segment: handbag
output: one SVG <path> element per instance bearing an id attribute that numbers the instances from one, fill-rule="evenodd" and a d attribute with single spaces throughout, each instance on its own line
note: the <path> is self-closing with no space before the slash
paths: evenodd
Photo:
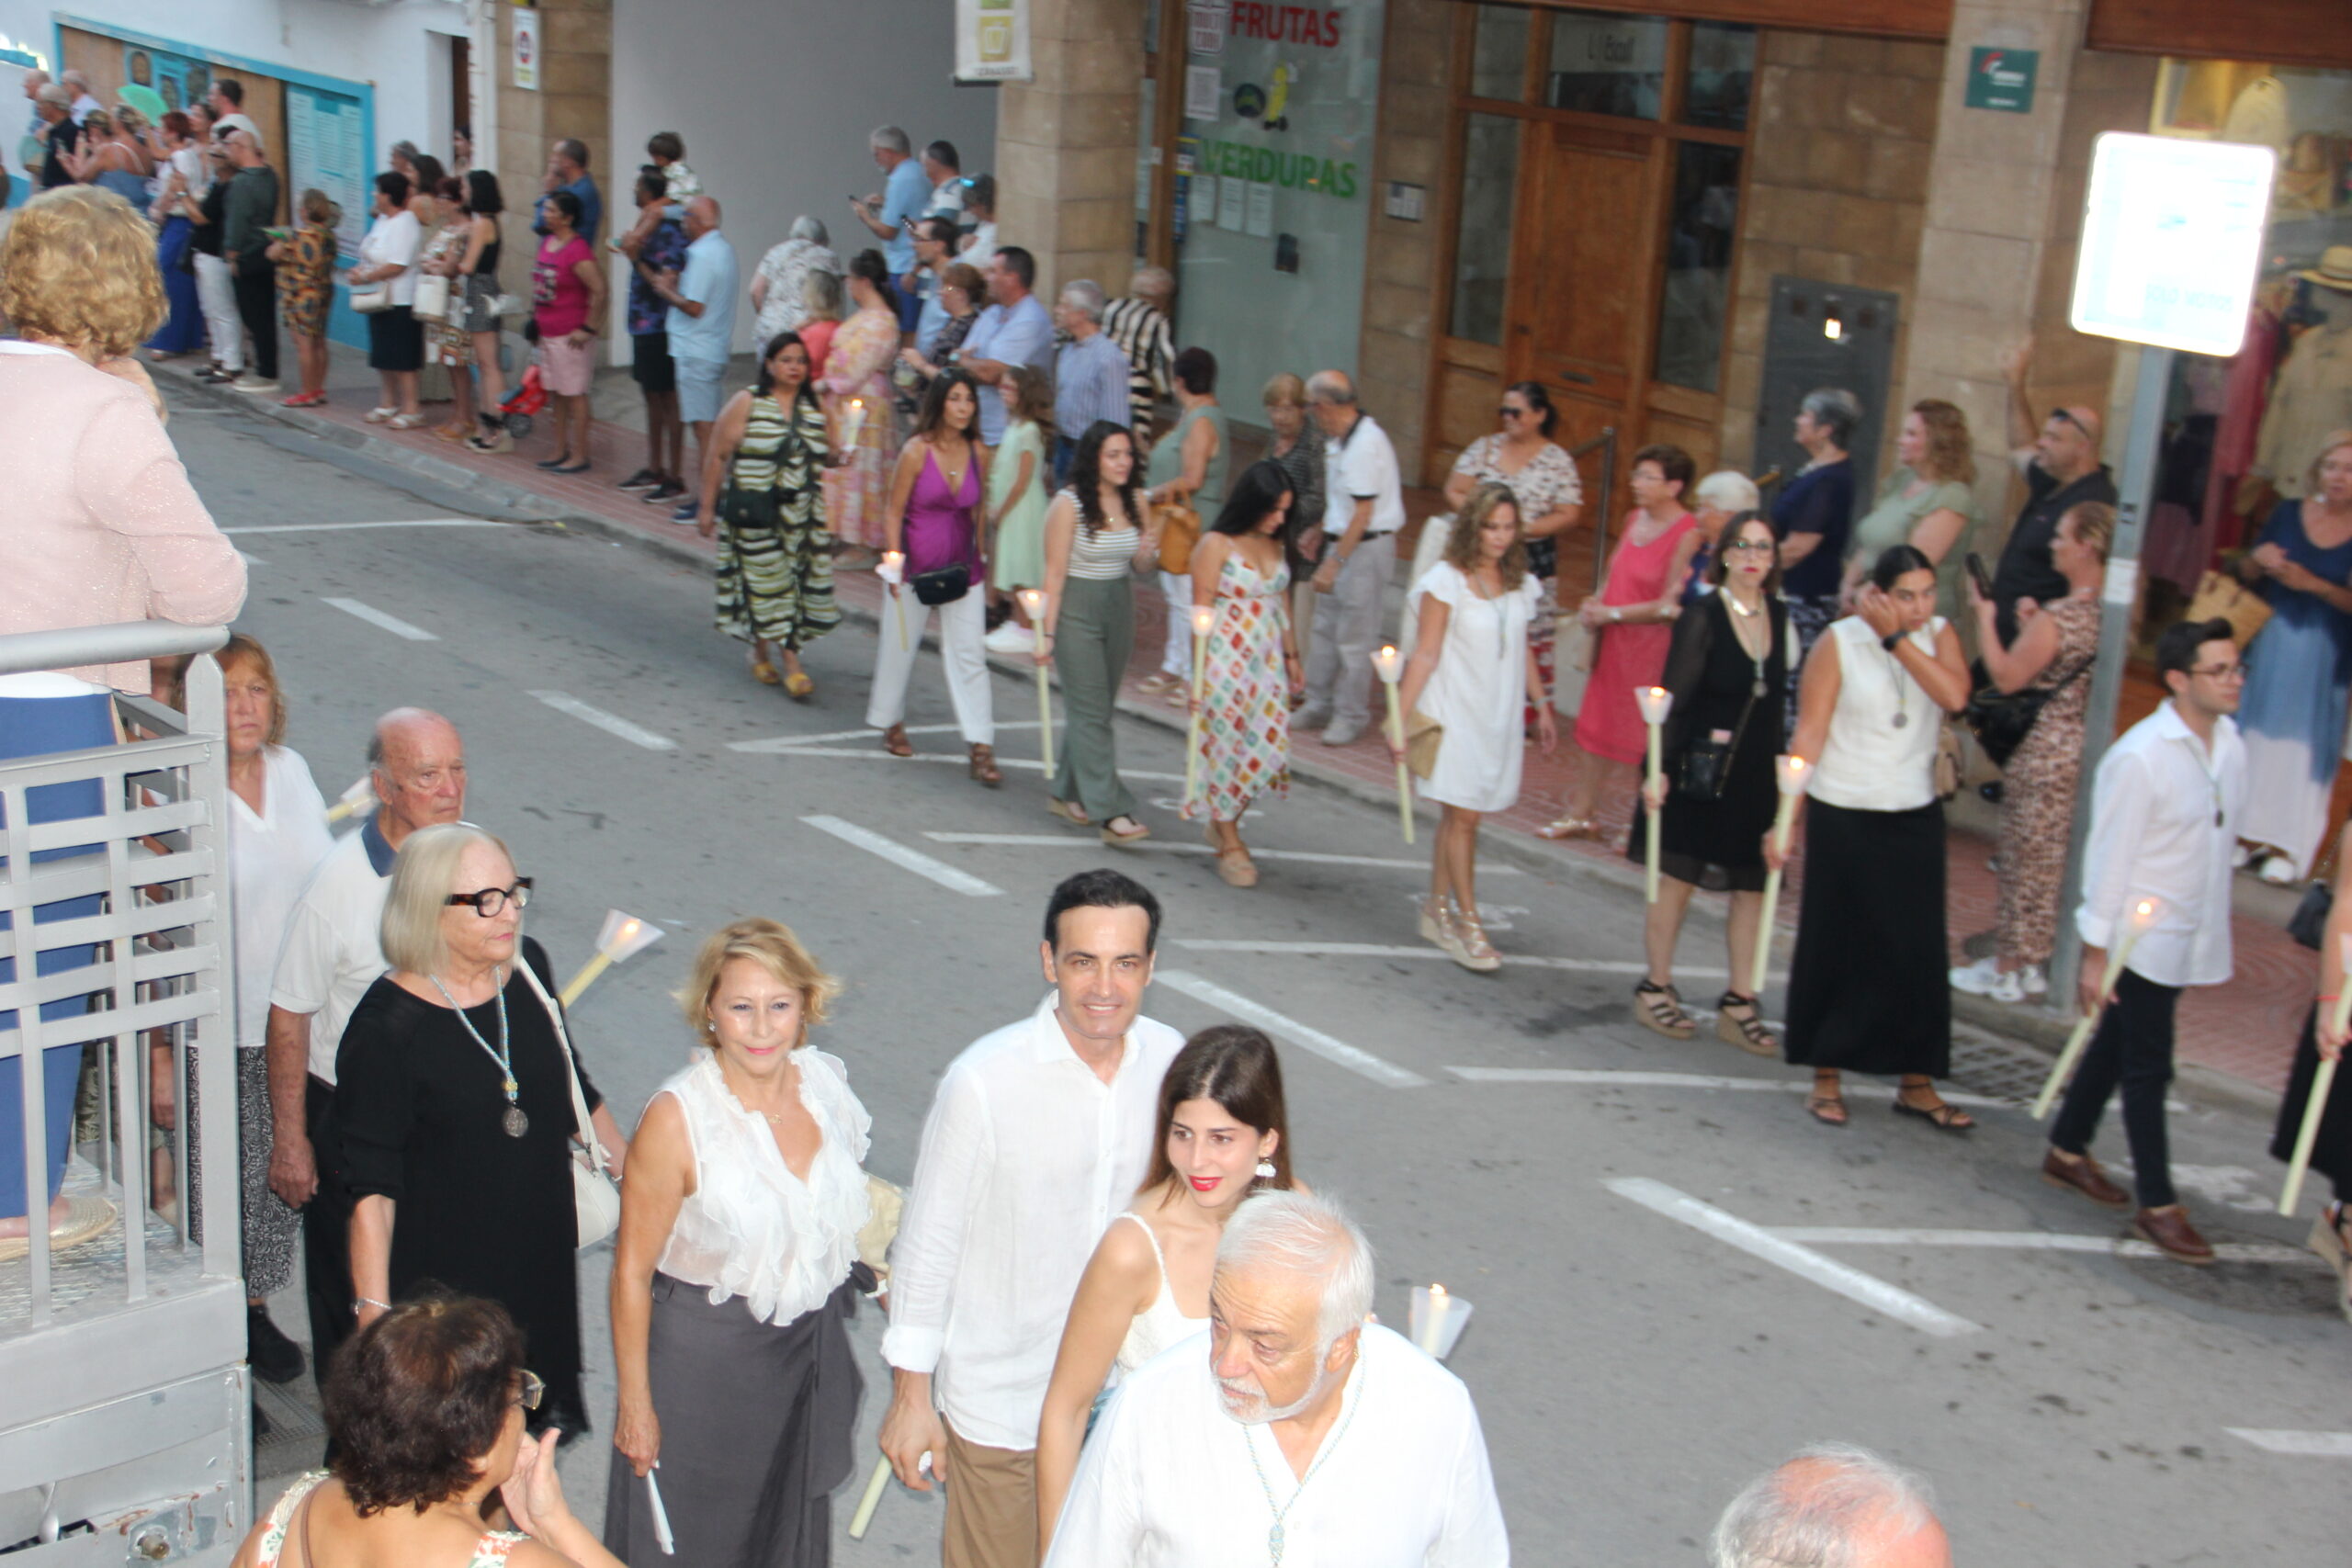
<path id="1" fill-rule="evenodd" d="M 2332 912 L 2333 889 L 2326 879 L 2314 879 L 2306 888 L 2297 907 L 2285 927 L 2287 932 L 2298 944 L 2315 952 L 2323 948 L 2326 925 Z"/>
<path id="2" fill-rule="evenodd" d="M 394 302 L 391 297 L 391 280 L 387 279 L 365 286 L 351 286 L 349 300 L 353 311 L 364 314 L 380 313 L 393 308 Z"/>
<path id="3" fill-rule="evenodd" d="M 2260 595 L 2231 575 L 2217 570 L 2208 570 L 2200 577 L 2186 617 L 2191 621 L 2223 619 L 2230 623 L 2234 639 L 2242 652 L 2273 614 L 2270 605 Z"/>
<path id="4" fill-rule="evenodd" d="M 718 519 L 734 527 L 772 529 L 781 525 L 780 504 L 773 489 L 754 490 L 730 483 L 721 492 L 718 506 Z"/>
<path id="5" fill-rule="evenodd" d="M 1443 725 L 1417 708 L 1408 715 L 1405 726 L 1406 761 L 1413 776 L 1427 779 L 1432 776 L 1444 734 Z"/>
<path id="6" fill-rule="evenodd" d="M 1152 508 L 1152 525 L 1159 532 L 1159 562 L 1161 570 L 1177 575 L 1189 573 L 1192 555 L 1201 536 L 1202 523 L 1198 513 L 1186 502 L 1171 501 Z"/>
<path id="7" fill-rule="evenodd" d="M 1988 682 L 1973 693 L 1962 716 L 1996 768 L 2003 768 L 2030 734 L 2046 703 L 2085 672 L 2097 657 L 2095 653 L 2083 659 L 2072 671 L 2052 685 L 2005 693 Z"/>
<path id="8" fill-rule="evenodd" d="M 960 601 L 969 592 L 971 584 L 970 570 L 967 565 L 959 562 L 946 567 L 910 575 L 906 581 L 920 604 L 928 606 L 935 606 Z"/>
<path id="9" fill-rule="evenodd" d="M 1689 801 L 1712 802 L 1720 800 L 1726 786 L 1730 767 L 1757 700 L 1753 686 L 1727 742 L 1714 739 L 1715 732 L 1687 744 L 1679 760 L 1674 782 L 1674 793 Z"/>
<path id="10" fill-rule="evenodd" d="M 416 280 L 412 307 L 413 315 L 420 320 L 438 322 L 446 321 L 448 315 L 451 298 L 450 278 L 438 274 L 421 274 Z"/>
<path id="11" fill-rule="evenodd" d="M 1937 749 L 1933 763 L 1932 778 L 1936 799 L 1939 802 L 1949 801 L 1958 794 L 1964 778 L 1964 755 L 1959 725 L 1949 717 L 1938 725 Z"/>
<path id="12" fill-rule="evenodd" d="M 548 1012 L 565 1057 L 568 1082 L 578 1131 L 570 1160 L 575 1200 L 576 1247 L 584 1249 L 609 1237 L 617 1228 L 622 1204 L 617 1186 L 605 1168 L 605 1153 L 598 1140 L 582 1087 L 562 1012 L 527 962 L 518 962 L 517 967 Z"/>

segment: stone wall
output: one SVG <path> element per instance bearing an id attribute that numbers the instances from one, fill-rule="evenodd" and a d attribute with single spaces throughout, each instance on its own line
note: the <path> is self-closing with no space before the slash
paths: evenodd
<path id="1" fill-rule="evenodd" d="M 1133 264 L 1136 152 L 1140 138 L 1138 85 L 1143 75 L 1144 0 L 1036 0 L 1029 13 L 1035 80 L 1001 88 L 994 166 L 999 183 L 999 227 L 1004 241 L 1031 248 L 1038 263 L 1037 293 L 1050 299 L 1061 282 L 1092 277 L 1114 298 L 1125 292 Z"/>
<path id="2" fill-rule="evenodd" d="M 601 239 L 609 236 L 613 212 L 629 207 L 628 182 L 616 179 L 610 133 L 612 0 L 542 0 L 537 6 L 541 56 L 538 90 L 519 89 L 513 83 L 513 6 L 497 6 L 498 35 L 492 74 L 498 95 L 498 146 L 491 155 L 509 211 L 525 215 L 519 229 L 528 231 L 528 211 L 541 190 L 551 141 L 567 137 L 583 141 L 590 152 L 590 168 L 605 200 L 606 219 Z"/>
<path id="3" fill-rule="evenodd" d="M 1371 209 L 1359 378 L 1364 404 L 1392 437 L 1408 483 L 1419 480 L 1428 444 L 1429 378 L 1432 370 L 1433 284 L 1445 246 L 1441 233 L 1454 7 L 1445 0 L 1387 0 L 1381 77 L 1381 96 L 1369 198 Z M 1390 180 L 1424 186 L 1424 220 L 1411 222 L 1384 216 L 1385 187 Z"/>

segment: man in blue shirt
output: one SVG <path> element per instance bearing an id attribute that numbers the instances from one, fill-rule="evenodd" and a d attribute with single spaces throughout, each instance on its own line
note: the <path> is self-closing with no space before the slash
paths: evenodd
<path id="1" fill-rule="evenodd" d="M 721 386 L 732 344 L 739 285 L 739 263 L 731 245 L 719 231 L 721 213 L 716 198 L 702 195 L 686 205 L 684 227 L 688 241 L 683 271 L 661 276 L 656 290 L 667 305 L 666 331 L 676 378 L 680 417 L 695 431 L 698 474 L 707 456 L 712 428 L 719 409 Z M 673 523 L 694 525 L 699 503 L 693 486 L 672 516 Z"/>
<path id="2" fill-rule="evenodd" d="M 604 209 L 600 192 L 587 167 L 590 155 L 584 142 L 568 138 L 554 141 L 543 182 L 543 192 L 534 208 L 534 231 L 544 236 L 548 231 L 543 214 L 548 197 L 558 189 L 570 190 L 582 204 L 582 216 L 577 233 L 593 247 L 601 226 Z"/>
<path id="3" fill-rule="evenodd" d="M 1130 366 L 1124 353 L 1102 329 L 1102 321 L 1107 303 L 1103 290 L 1093 281 L 1080 279 L 1063 286 L 1058 297 L 1055 321 L 1070 340 L 1058 351 L 1056 371 L 1056 423 L 1062 440 L 1057 450 L 1055 475 L 1057 485 L 1067 480 L 1070 457 L 1078 442 L 1095 423 L 1105 421 L 1130 430 L 1132 417 L 1128 384 Z"/>
<path id="4" fill-rule="evenodd" d="M 882 243 L 884 258 L 892 280 L 902 278 L 918 265 L 911 222 L 930 211 L 933 204 L 933 191 L 919 161 L 914 158 L 908 132 L 896 125 L 886 125 L 872 131 L 868 146 L 876 162 L 886 173 L 884 192 L 851 203 L 859 220 Z M 918 302 L 901 288 L 896 302 L 902 333 L 915 331 Z"/>
<path id="5" fill-rule="evenodd" d="M 1054 326 L 1044 306 L 1034 297 L 1035 262 L 1030 253 L 1020 247 L 1002 247 L 988 262 L 984 276 L 991 302 L 966 337 L 956 364 L 987 387 L 1000 385 L 1009 366 L 1025 365 L 1043 370 L 1052 364 Z M 1007 414 L 1001 396 L 980 399 L 980 425 L 982 444 L 992 448 L 1002 441 Z"/>
<path id="6" fill-rule="evenodd" d="M 939 334 L 950 320 L 940 296 L 942 275 L 948 265 L 956 259 L 955 247 L 961 231 L 953 219 L 934 214 L 921 220 L 915 227 L 916 266 L 899 281 L 903 294 L 910 291 L 919 302 L 914 347 L 920 355 L 929 359 Z"/>
<path id="7" fill-rule="evenodd" d="M 668 181 L 661 169 L 650 164 L 642 167 L 635 188 L 639 211 L 636 224 L 615 243 L 633 262 L 627 303 L 627 324 L 632 345 L 632 373 L 646 404 L 649 455 L 646 466 L 620 483 L 620 490 L 640 491 L 645 504 L 673 505 L 685 497 L 683 424 L 679 412 L 676 373 L 667 334 L 668 305 L 657 288 L 662 276 L 684 269 L 687 243 L 682 220 L 670 218 Z"/>

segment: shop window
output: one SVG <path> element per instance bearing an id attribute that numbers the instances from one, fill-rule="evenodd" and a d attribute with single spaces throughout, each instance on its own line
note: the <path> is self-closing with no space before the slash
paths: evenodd
<path id="1" fill-rule="evenodd" d="M 1519 122 L 1510 118 L 1473 113 L 1464 117 L 1461 196 L 1449 331 L 1454 337 L 1497 346 L 1502 344 L 1518 157 Z"/>
<path id="2" fill-rule="evenodd" d="M 1663 18 L 1563 11 L 1553 17 L 1545 102 L 1549 107 L 1653 120 L 1661 117 L 1669 24 Z"/>
<path id="3" fill-rule="evenodd" d="M 1516 102 L 1524 98 L 1527 48 L 1532 12 L 1522 6 L 1483 5 L 1476 7 L 1469 92 L 1475 97 Z"/>
<path id="4" fill-rule="evenodd" d="M 1752 90 L 1757 45 L 1756 30 L 1747 25 L 1702 22 L 1692 27 L 1681 120 L 1690 126 L 1733 130 L 1746 130 Z"/>
<path id="5" fill-rule="evenodd" d="M 1665 273 L 1657 336 L 1655 380 L 1711 394 L 1719 391 L 1736 223 L 1740 149 L 1706 143 L 1684 142 L 1677 144 L 1674 194 L 1668 230 Z"/>

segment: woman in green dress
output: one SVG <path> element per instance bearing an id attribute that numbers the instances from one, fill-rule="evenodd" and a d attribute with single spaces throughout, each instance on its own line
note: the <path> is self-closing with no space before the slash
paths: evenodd
<path id="1" fill-rule="evenodd" d="M 983 640 L 991 651 L 1017 654 L 1033 651 L 1036 636 L 1018 591 L 1043 587 L 1045 581 L 1045 519 L 1050 497 L 1051 471 L 1045 445 L 1054 423 L 1054 395 L 1050 376 L 1035 367 L 1009 365 L 998 389 L 1008 411 L 1003 437 L 987 468 L 986 523 L 992 539 L 988 550 L 990 589 L 1012 599 L 1013 615 Z"/>
<path id="2" fill-rule="evenodd" d="M 1890 547 L 1907 544 L 1920 551 L 1936 567 L 1939 614 L 1955 619 L 1962 604 L 1961 570 L 1969 538 L 1980 518 L 1972 488 L 1975 476 L 1973 445 L 1965 415 L 1951 402 L 1931 399 L 1917 402 L 1905 415 L 1896 444 L 1899 464 L 1881 486 L 1872 509 L 1854 525 L 1847 556 L 1841 599 L 1850 604 L 1871 564 Z"/>
<path id="3" fill-rule="evenodd" d="M 1218 515 L 1224 504 L 1230 448 L 1225 414 L 1215 395 L 1217 362 L 1206 349 L 1193 346 L 1178 353 L 1171 367 L 1181 413 L 1175 424 L 1150 447 L 1145 477 L 1147 503 L 1153 508 L 1177 502 L 1191 507 L 1205 525 Z M 1189 708 L 1193 695 L 1192 577 L 1162 569 L 1157 578 L 1167 605 L 1160 669 L 1139 684 L 1141 694 L 1163 697 L 1178 708 Z"/>
<path id="4" fill-rule="evenodd" d="M 805 646 L 838 625 L 841 617 L 834 595 L 831 545 L 822 508 L 821 469 L 836 465 L 827 415 L 811 385 L 810 355 L 797 333 L 786 332 L 768 340 L 754 387 L 735 394 L 719 414 L 702 472 L 696 529 L 706 538 L 717 537 L 716 626 L 748 644 L 752 677 L 805 702 L 816 689 L 799 659 Z M 735 513 L 720 527 L 722 510 Z M 781 656 L 780 676 L 771 652 Z"/>

